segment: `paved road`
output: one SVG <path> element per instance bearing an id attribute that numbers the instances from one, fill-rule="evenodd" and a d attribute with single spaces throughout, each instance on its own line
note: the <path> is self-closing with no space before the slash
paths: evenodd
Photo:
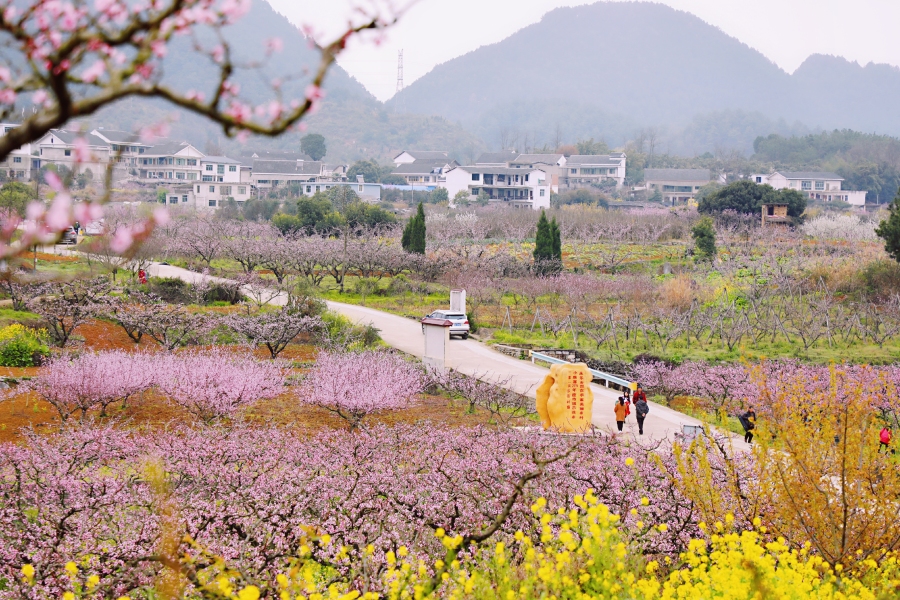
<path id="1" fill-rule="evenodd" d="M 464 340 L 452 339 L 447 352 L 447 365 L 467 375 L 494 382 L 508 380 L 508 388 L 534 397 L 536 389 L 549 370 L 526 361 L 515 359 L 495 351 L 488 346 L 472 339 Z M 424 337 L 417 321 L 370 308 L 335 302 L 328 302 L 329 308 L 360 324 L 371 324 L 378 329 L 385 343 L 404 352 L 421 358 L 424 353 Z M 700 425 L 700 421 L 658 404 L 650 403 L 650 412 L 645 423 L 645 439 L 673 438 L 676 433 L 680 433 L 684 425 Z M 613 390 L 594 384 L 592 388 L 594 392 L 593 423 L 600 431 L 612 433 L 616 430 L 613 408 L 618 394 Z M 204 275 L 174 266 L 153 264 L 149 269 L 151 276 L 176 277 L 188 282 L 200 281 Z M 638 437 L 637 425 L 633 412 L 626 421 L 624 435 Z M 735 448 L 746 449 L 742 439 L 735 437 Z M 275 304 L 281 304 L 277 298 Z"/>

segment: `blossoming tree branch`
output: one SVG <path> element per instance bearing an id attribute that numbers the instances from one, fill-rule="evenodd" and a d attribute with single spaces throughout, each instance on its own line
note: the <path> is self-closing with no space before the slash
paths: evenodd
<path id="1" fill-rule="evenodd" d="M 302 98 L 285 98 L 282 92 L 283 79 L 271 81 L 272 99 L 255 107 L 243 97 L 234 76 L 238 68 L 253 68 L 261 65 L 237 63 L 221 29 L 236 22 L 250 10 L 251 0 L 26 0 L 0 0 L 0 103 L 0 119 L 22 114 L 22 124 L 0 136 L 0 162 L 18 148 L 77 118 L 86 117 L 119 100 L 133 96 L 162 99 L 174 106 L 203 116 L 220 125 L 227 136 L 265 135 L 275 137 L 298 125 L 304 116 L 315 112 L 324 96 L 322 88 L 329 69 L 352 37 L 365 31 L 383 32 L 404 12 L 390 0 L 381 0 L 355 10 L 344 31 L 331 42 L 320 46 L 319 64 L 306 75 L 310 79 Z M 51 241 L 75 220 L 86 222 L 99 218 L 99 206 L 74 206 L 60 183 L 53 178 L 48 182 L 57 193 L 49 209 L 35 202 L 28 210 L 26 227 L 14 245 L 12 236 L 22 223 L 13 217 L 4 218 L 0 224 L 0 258 L 12 258 L 34 244 Z M 164 81 L 163 60 L 171 43 L 180 38 L 189 39 L 197 56 L 207 58 L 216 69 L 215 86 L 211 93 L 195 90 L 178 91 Z M 86 162 L 90 156 L 86 140 L 76 144 L 76 162 Z M 120 247 L 141 238 L 154 223 L 121 238 Z M 283 41 L 274 37 L 266 41 L 266 56 L 281 50 Z M 202 28 L 213 31 L 214 43 L 204 43 L 196 33 Z M 313 29 L 304 25 L 301 32 L 312 41 Z"/>

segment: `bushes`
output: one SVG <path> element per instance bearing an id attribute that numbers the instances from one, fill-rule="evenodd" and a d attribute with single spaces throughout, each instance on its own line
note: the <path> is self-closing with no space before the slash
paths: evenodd
<path id="1" fill-rule="evenodd" d="M 0 366 L 9 367 L 27 367 L 40 365 L 43 357 L 49 353 L 49 348 L 41 339 L 40 332 L 19 324 L 13 324 L 0 329 Z"/>

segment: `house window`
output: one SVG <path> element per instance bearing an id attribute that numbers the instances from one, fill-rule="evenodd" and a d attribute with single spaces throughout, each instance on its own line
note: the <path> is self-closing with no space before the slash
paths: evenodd
<path id="1" fill-rule="evenodd" d="M 139 148 L 139 153 L 142 154 L 146 151 L 145 150 L 144 148 Z"/>
<path id="2" fill-rule="evenodd" d="M 571 169 L 571 174 L 575 175 L 576 173 L 577 175 L 577 169 Z"/>
<path id="3" fill-rule="evenodd" d="M 190 180 L 196 180 L 197 178 L 197 173 L 188 173 L 187 175 L 187 179 Z"/>
<path id="4" fill-rule="evenodd" d="M 187 159 L 187 165 L 192 166 L 196 166 L 197 164 L 197 160 L 195 159 Z"/>
<path id="5" fill-rule="evenodd" d="M 229 172 L 236 172 L 237 169 L 236 166 L 232 165 L 230 166 L 229 167 Z"/>
<path id="6" fill-rule="evenodd" d="M 524 181 L 527 182 L 529 181 L 529 174 L 526 174 L 524 177 Z"/>
<path id="7" fill-rule="evenodd" d="M 545 191 L 544 189 L 540 189 L 539 193 L 540 197 L 544 197 L 545 195 Z"/>
<path id="8" fill-rule="evenodd" d="M 497 177 L 497 181 L 500 182 L 504 182 L 505 180 L 505 175 L 503 174 L 498 174 Z"/>
<path id="9" fill-rule="evenodd" d="M 258 179 L 258 184 L 268 184 L 271 182 L 268 180 L 264 180 L 260 179 L 259 181 Z"/>
<path id="10" fill-rule="evenodd" d="M 188 201 L 188 195 L 182 195 L 182 203 L 187 203 Z"/>
<path id="11" fill-rule="evenodd" d="M 247 186 L 238 186 L 238 195 L 246 195 L 247 192 L 246 187 Z"/>
<path id="12" fill-rule="evenodd" d="M 202 181 L 206 182 L 210 182 L 215 180 L 215 176 L 209 175 L 203 175 L 202 177 Z"/>
<path id="13" fill-rule="evenodd" d="M 67 156 L 71 156 L 71 150 L 66 149 L 65 151 L 64 149 L 64 155 Z"/>
<path id="14" fill-rule="evenodd" d="M 215 186 L 209 186 L 209 192 L 214 193 L 215 191 Z"/>
<path id="15" fill-rule="evenodd" d="M 209 207 L 216 207 L 216 200 L 212 199 L 211 198 L 208 202 Z"/>
<path id="16" fill-rule="evenodd" d="M 472 176 L 472 181 L 480 181 L 480 174 L 478 173 L 473 173 Z"/>
<path id="17" fill-rule="evenodd" d="M 812 182 L 810 181 L 802 181 L 801 184 L 801 189 L 804 190 L 811 190 L 812 188 Z"/>
<path id="18" fill-rule="evenodd" d="M 201 189 L 201 186 L 198 185 L 197 188 L 197 193 L 200 193 Z"/>
<path id="19" fill-rule="evenodd" d="M 217 173 L 220 174 L 224 174 L 225 170 L 224 172 L 225 165 L 221 164 L 220 164 L 218 165 L 217 166 Z"/>
<path id="20" fill-rule="evenodd" d="M 181 172 L 176 172 L 175 176 L 177 180 L 178 179 L 185 179 L 185 173 Z"/>
<path id="21" fill-rule="evenodd" d="M 178 202 L 178 196 L 170 196 L 169 201 L 170 204 L 177 204 Z"/>
<path id="22" fill-rule="evenodd" d="M 762 177 L 756 177 L 756 182 L 757 184 L 761 184 L 762 182 Z"/>
<path id="23" fill-rule="evenodd" d="M 358 192 L 361 193 L 363 192 L 363 185 L 359 185 L 358 188 Z"/>
<path id="24" fill-rule="evenodd" d="M 181 158 L 177 158 L 176 160 L 175 158 L 175 164 L 178 165 L 185 165 L 185 159 Z"/>
<path id="25" fill-rule="evenodd" d="M 227 196 L 230 196 L 232 193 L 232 186 L 220 186 L 220 194 Z"/>
<path id="26" fill-rule="evenodd" d="M 206 165 L 205 166 L 205 170 L 208 171 L 213 171 L 213 165 L 209 164 L 208 164 Z"/>
<path id="27" fill-rule="evenodd" d="M 307 185 L 306 188 L 306 193 L 311 193 L 311 188 L 312 186 Z"/>
<path id="28" fill-rule="evenodd" d="M 17 156 L 18 157 L 14 157 L 13 160 L 14 163 L 20 163 L 22 162 L 22 158 Z"/>
<path id="29" fill-rule="evenodd" d="M 815 184 L 815 189 L 818 191 L 824 190 L 825 186 L 824 181 L 816 181 Z"/>

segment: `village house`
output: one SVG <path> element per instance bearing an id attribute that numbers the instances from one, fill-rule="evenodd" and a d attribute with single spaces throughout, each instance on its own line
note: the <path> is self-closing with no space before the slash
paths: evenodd
<path id="1" fill-rule="evenodd" d="M 32 177 L 32 170 L 40 168 L 38 159 L 32 156 L 33 148 L 32 144 L 27 144 L 24 146 L 15 150 L 3 160 L 0 163 L 0 178 L 7 180 L 20 181 L 30 181 Z M 0 132 L 7 133 L 19 125 L 12 123 L 0 123 Z"/>
<path id="2" fill-rule="evenodd" d="M 567 157 L 565 167 L 565 176 L 560 178 L 559 186 L 561 191 L 599 185 L 609 180 L 615 180 L 615 188 L 621 188 L 624 184 L 626 172 L 626 155 L 622 153 L 612 153 L 608 155 L 572 155 Z"/>
<path id="3" fill-rule="evenodd" d="M 865 206 L 867 191 L 854 191 L 842 189 L 844 179 L 835 173 L 829 172 L 797 172 L 777 171 L 771 174 L 755 174 L 751 176 L 753 181 L 759 184 L 767 184 L 777 190 L 786 189 L 794 189 L 804 194 L 811 200 L 830 202 L 839 201 L 858 206 Z"/>
<path id="4" fill-rule="evenodd" d="M 457 166 L 446 173 L 442 187 L 446 187 L 451 200 L 461 191 L 467 192 L 470 199 L 474 200 L 482 193 L 492 204 L 537 210 L 550 207 L 550 183 L 546 172 L 536 168 L 511 168 L 503 166 Z"/>
<path id="5" fill-rule="evenodd" d="M 710 183 L 711 179 L 711 173 L 709 169 L 644 169 L 645 188 L 650 192 L 659 191 L 663 199 L 663 203 L 668 205 L 687 204 L 694 200 L 701 187 Z"/>

